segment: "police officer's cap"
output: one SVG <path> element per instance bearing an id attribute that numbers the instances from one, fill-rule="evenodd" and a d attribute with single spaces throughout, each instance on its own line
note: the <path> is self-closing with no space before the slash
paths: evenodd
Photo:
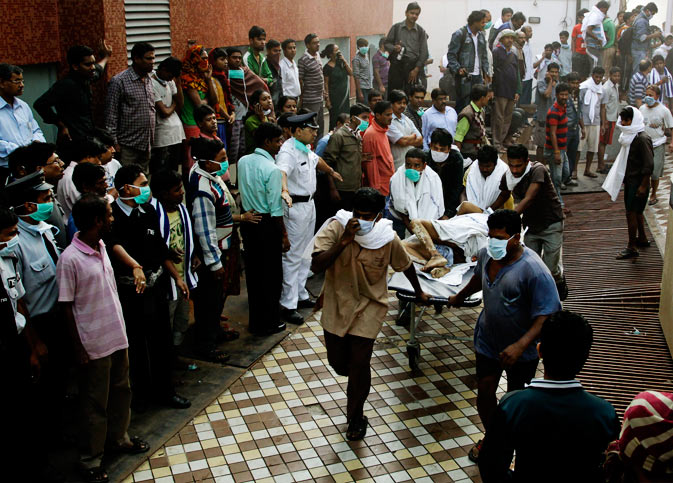
<path id="1" fill-rule="evenodd" d="M 316 123 L 315 118 L 318 114 L 314 112 L 304 114 L 296 115 L 287 118 L 287 121 L 291 126 L 299 128 L 307 128 L 318 129 L 319 127 Z"/>
<path id="2" fill-rule="evenodd" d="M 27 190 L 40 191 L 44 191 L 55 188 L 52 184 L 47 183 L 45 180 L 43 171 L 40 170 L 20 178 L 5 186 L 4 191 L 10 196 L 14 193 L 22 192 Z"/>

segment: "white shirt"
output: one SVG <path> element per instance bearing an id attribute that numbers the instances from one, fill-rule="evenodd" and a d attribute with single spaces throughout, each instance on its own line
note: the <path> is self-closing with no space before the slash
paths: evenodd
<path id="1" fill-rule="evenodd" d="M 433 105 L 429 109 L 425 111 L 422 117 L 422 133 L 424 141 L 423 144 L 424 149 L 428 150 L 432 133 L 437 128 L 442 128 L 447 129 L 452 136 L 455 136 L 457 124 L 457 113 L 452 107 L 446 106 L 444 113 L 439 112 Z"/>
<path id="2" fill-rule="evenodd" d="M 180 119 L 176 110 L 167 118 L 162 117 L 158 109 L 156 111 L 156 121 L 153 147 L 158 148 L 180 144 L 185 138 L 184 130 Z M 150 77 L 152 82 L 155 98 L 155 102 L 160 101 L 168 108 L 172 105 L 174 96 L 177 94 L 177 88 L 174 81 L 163 81 L 153 72 Z"/>
<path id="3" fill-rule="evenodd" d="M 525 70 L 524 81 L 533 79 L 534 75 L 534 70 L 533 63 L 534 65 L 532 50 L 530 45 L 530 41 L 526 41 L 522 49 L 523 54 L 524 58 L 526 71 Z"/>
<path id="4" fill-rule="evenodd" d="M 75 203 L 80 197 L 80 193 L 76 188 L 72 179 L 73 172 L 78 163 L 72 160 L 69 165 L 64 170 L 62 179 L 59 182 L 57 188 L 57 198 L 63 209 L 65 217 L 65 222 L 67 223 Z"/>
<path id="5" fill-rule="evenodd" d="M 291 137 L 283 143 L 276 157 L 276 164 L 279 169 L 286 173 L 288 189 L 291 195 L 307 196 L 311 196 L 315 193 L 317 180 L 316 168 L 320 158 L 312 151 L 306 153 L 297 148 L 295 138 Z"/>
<path id="6" fill-rule="evenodd" d="M 281 74 L 283 91 L 283 95 L 298 98 L 301 94 L 297 65 L 293 58 L 292 62 L 284 56 L 280 61 Z"/>
<path id="7" fill-rule="evenodd" d="M 396 144 L 401 138 L 414 134 L 421 138 L 421 134 L 410 119 L 406 116 L 403 113 L 400 118 L 394 115 L 393 116 L 392 121 L 388 129 L 387 134 L 391 147 L 395 169 L 397 169 L 405 163 L 405 156 L 407 152 L 415 146 L 401 146 Z"/>
<path id="8" fill-rule="evenodd" d="M 653 147 L 657 147 L 666 143 L 665 129 L 673 128 L 673 116 L 666 106 L 659 102 L 657 105 L 651 108 L 644 104 L 640 107 L 640 111 L 644 119 L 645 133 L 649 135 L 652 140 Z"/>
<path id="9" fill-rule="evenodd" d="M 475 53 L 474 66 L 473 71 L 469 74 L 474 75 L 480 75 L 481 72 L 478 45 L 478 39 L 479 31 L 474 35 L 468 25 L 467 30 L 471 37 L 474 45 Z"/>

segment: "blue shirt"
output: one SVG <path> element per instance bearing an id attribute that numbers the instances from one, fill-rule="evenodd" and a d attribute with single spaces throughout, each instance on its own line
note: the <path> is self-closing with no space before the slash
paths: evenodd
<path id="1" fill-rule="evenodd" d="M 572 97 L 573 96 L 569 96 L 566 107 L 567 118 L 568 122 L 568 130 L 572 131 L 576 130 L 579 126 L 579 112 Z"/>
<path id="2" fill-rule="evenodd" d="M 474 332 L 474 341 L 475 351 L 491 359 L 499 359 L 499 355 L 505 348 L 519 340 L 530 328 L 535 318 L 542 315 L 550 315 L 562 309 L 554 280 L 549 270 L 537 254 L 525 246 L 524 251 L 520 258 L 513 263 L 502 268 L 492 284 L 488 277 L 488 264 L 491 259 L 485 248 L 480 251 L 474 273 L 476 277 L 481 277 L 484 307 L 479 317 Z M 520 361 L 529 361 L 537 358 L 536 344 L 532 343 L 521 355 Z"/>
<path id="3" fill-rule="evenodd" d="M 650 26 L 649 19 L 642 10 L 641 12 L 632 24 L 633 34 L 632 44 L 631 46 L 632 50 L 643 51 L 647 51 L 650 47 L 649 40 L 646 40 L 647 35 L 649 35 L 649 28 Z"/>
<path id="4" fill-rule="evenodd" d="M 31 317 L 47 313 L 53 309 L 57 302 L 59 293 L 56 276 L 56 264 L 51 255 L 46 243 L 50 243 L 54 253 L 58 257 L 58 252 L 52 231 L 52 226 L 42 222 L 37 225 L 32 225 L 19 218 L 18 226 L 19 232 L 19 244 L 15 249 L 18 259 L 17 269 L 21 273 L 24 287 L 26 292 L 24 299 Z"/>
<path id="5" fill-rule="evenodd" d="M 324 152 L 328 144 L 329 140 L 331 137 L 332 133 L 327 133 L 319 140 L 316 146 L 314 151 L 318 156 L 323 157 Z"/>
<path id="6" fill-rule="evenodd" d="M 254 152 L 239 159 L 238 166 L 239 187 L 244 211 L 254 210 L 261 214 L 269 214 L 274 217 L 283 216 L 283 208 L 281 196 L 282 186 L 282 172 L 276 165 L 272 156 L 264 149 L 256 148 Z"/>
<path id="7" fill-rule="evenodd" d="M 34 141 L 46 142 L 45 138 L 28 104 L 15 96 L 12 106 L 9 104 L 0 96 L 0 167 L 8 167 L 8 155 L 19 147 L 31 144 Z"/>
<path id="8" fill-rule="evenodd" d="M 433 131 L 437 128 L 442 128 L 447 129 L 452 136 L 455 136 L 456 129 L 458 120 L 456 111 L 451 106 L 446 106 L 444 113 L 438 111 L 433 105 L 425 111 L 421 119 L 422 121 L 423 149 L 429 151 L 430 139 Z"/>

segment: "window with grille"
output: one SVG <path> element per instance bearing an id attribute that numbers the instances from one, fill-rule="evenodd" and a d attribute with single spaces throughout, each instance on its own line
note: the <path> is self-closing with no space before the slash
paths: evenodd
<path id="1" fill-rule="evenodd" d="M 131 64 L 130 53 L 133 45 L 139 42 L 150 42 L 155 48 L 155 56 L 157 63 L 171 55 L 170 7 L 169 0 L 124 0 L 127 55 L 129 65 Z"/>

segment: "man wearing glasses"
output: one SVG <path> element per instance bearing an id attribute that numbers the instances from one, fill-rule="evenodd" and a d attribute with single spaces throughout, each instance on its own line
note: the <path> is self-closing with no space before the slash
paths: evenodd
<path id="1" fill-rule="evenodd" d="M 17 97 L 23 94 L 24 87 L 23 72 L 20 67 L 0 62 L 0 186 L 4 186 L 8 173 L 8 155 L 18 147 L 27 145 L 33 142 L 45 142 L 45 138 L 28 104 Z"/>

